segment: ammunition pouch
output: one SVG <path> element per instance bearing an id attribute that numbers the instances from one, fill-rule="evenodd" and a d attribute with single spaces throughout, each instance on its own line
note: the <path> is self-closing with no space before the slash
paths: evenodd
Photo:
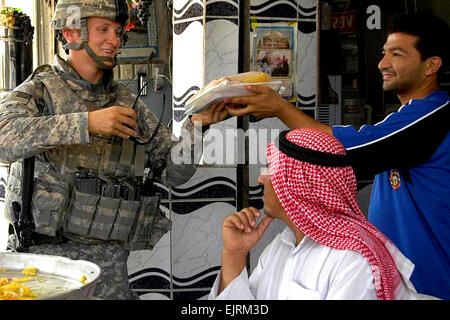
<path id="1" fill-rule="evenodd" d="M 161 211 L 159 207 L 160 203 L 160 195 L 158 194 L 152 197 L 140 197 L 140 205 L 139 212 L 134 229 L 128 244 L 130 251 L 148 249 L 152 249 L 167 231 L 171 229 L 171 222 Z"/>
<path id="2" fill-rule="evenodd" d="M 57 231 L 61 229 L 63 221 L 63 213 L 67 204 L 68 184 L 52 175 L 47 173 L 34 180 L 34 184 L 32 200 L 32 207 L 31 211 L 35 225 L 35 232 L 41 234 L 52 236 L 56 236 Z"/>
<path id="3" fill-rule="evenodd" d="M 70 234 L 84 237 L 87 239 L 124 242 L 127 248 L 131 251 L 135 250 L 152 249 L 165 233 L 171 229 L 171 221 L 161 212 L 159 207 L 160 201 L 160 195 L 158 194 L 152 197 L 139 197 L 139 200 L 125 200 L 121 198 L 115 198 L 80 192 L 74 187 L 63 226 L 63 233 L 70 237 Z"/>

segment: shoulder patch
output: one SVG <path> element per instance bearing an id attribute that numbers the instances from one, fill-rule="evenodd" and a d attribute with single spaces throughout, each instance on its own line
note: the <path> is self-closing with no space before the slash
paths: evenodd
<path id="1" fill-rule="evenodd" d="M 4 101 L 19 103 L 26 105 L 32 97 L 30 94 L 24 92 L 18 91 L 13 91 L 5 97 Z"/>

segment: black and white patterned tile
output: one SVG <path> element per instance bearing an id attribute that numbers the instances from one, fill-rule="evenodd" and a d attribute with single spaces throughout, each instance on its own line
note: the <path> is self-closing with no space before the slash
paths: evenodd
<path id="1" fill-rule="evenodd" d="M 235 116 L 222 122 L 212 125 L 208 131 L 203 135 L 203 151 L 202 164 L 209 167 L 216 167 L 218 168 L 223 167 L 232 169 L 234 171 L 238 163 L 243 163 L 244 159 L 242 155 L 243 142 L 244 134 L 242 130 L 237 130 L 237 120 Z"/>
<path id="2" fill-rule="evenodd" d="M 203 18 L 204 8 L 204 1 L 200 0 L 173 0 L 173 19 L 174 23 L 191 19 L 199 18 Z"/>
<path id="3" fill-rule="evenodd" d="M 206 17 L 237 17 L 239 14 L 239 4 L 238 0 L 206 0 Z"/>
<path id="4" fill-rule="evenodd" d="M 250 4 L 250 16 L 253 17 L 274 18 L 293 19 L 297 19 L 298 14 L 297 13 L 297 2 L 294 0 L 252 0 Z"/>
<path id="5" fill-rule="evenodd" d="M 317 8 L 318 0 L 297 0 L 298 9 L 297 7 L 298 15 L 298 19 L 310 19 L 314 20 L 317 19 Z"/>
<path id="6" fill-rule="evenodd" d="M 209 83 L 211 80 L 238 73 L 238 45 L 239 33 L 238 26 L 228 19 L 217 19 L 215 20 L 207 21 L 205 31 L 206 36 L 205 43 L 205 84 Z"/>
<path id="7" fill-rule="evenodd" d="M 178 214 L 186 214 L 194 211 L 189 208 L 196 208 L 200 207 L 202 202 L 206 203 L 211 201 L 215 201 L 218 199 L 233 202 L 236 196 L 236 173 L 234 168 L 206 167 L 199 167 L 191 179 L 185 183 L 172 189 L 172 203 L 173 207 L 172 210 Z M 193 202 L 189 200 L 195 200 L 198 202 Z M 186 202 L 184 204 L 180 202 Z"/>
<path id="8" fill-rule="evenodd" d="M 140 290 L 135 292 L 139 295 L 139 300 L 172 300 L 172 295 L 171 291 L 167 290 L 166 291 L 154 290 Z"/>
<path id="9" fill-rule="evenodd" d="M 178 137 L 181 133 L 181 126 L 185 118 L 184 109 L 184 105 L 187 100 L 201 88 L 204 86 L 204 67 L 205 63 L 204 56 L 204 28 L 203 19 L 199 19 L 186 22 L 174 23 L 173 50 L 173 98 L 173 133 Z"/>
<path id="10" fill-rule="evenodd" d="M 298 105 L 300 108 L 307 107 L 314 107 L 316 103 L 317 83 L 317 34 L 315 31 L 311 33 L 302 33 L 300 30 L 300 26 L 305 22 L 299 21 L 299 30 L 297 35 L 298 39 L 298 75 L 297 79 L 298 83 Z"/>
<path id="11" fill-rule="evenodd" d="M 190 300 L 188 301 L 197 300 L 207 300 L 208 297 L 210 292 L 209 290 L 194 290 L 190 291 L 174 291 L 173 294 L 173 300 L 183 301 Z"/>
<path id="12" fill-rule="evenodd" d="M 173 223 L 171 232 L 172 242 L 172 269 L 175 289 L 189 289 L 210 288 L 212 285 L 220 267 L 222 242 L 221 231 L 222 222 L 225 217 L 234 212 L 236 207 L 230 204 L 223 202 L 210 202 L 209 204 L 187 214 L 174 214 Z"/>

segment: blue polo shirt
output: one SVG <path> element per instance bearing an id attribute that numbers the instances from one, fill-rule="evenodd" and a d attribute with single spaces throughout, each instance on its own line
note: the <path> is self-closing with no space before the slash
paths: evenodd
<path id="1" fill-rule="evenodd" d="M 364 125 L 358 130 L 350 126 L 333 126 L 333 134 L 346 148 L 358 178 L 376 175 L 373 184 L 369 208 L 369 221 L 391 239 L 407 258 L 411 260 L 415 265 L 411 279 L 418 292 L 450 300 L 450 136 L 449 132 L 450 118 L 449 93 L 437 90 L 424 99 L 411 100 L 397 111 L 390 114 L 382 121 L 374 125 Z"/>

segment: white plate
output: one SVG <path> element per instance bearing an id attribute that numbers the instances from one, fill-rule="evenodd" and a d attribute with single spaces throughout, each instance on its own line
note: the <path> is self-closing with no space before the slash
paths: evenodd
<path id="1" fill-rule="evenodd" d="M 226 98 L 227 98 L 255 95 L 244 88 L 246 86 L 267 86 L 281 94 L 286 89 L 282 86 L 284 81 L 278 80 L 274 81 L 266 82 L 248 83 L 225 81 L 220 82 L 219 84 L 210 88 L 198 96 L 190 98 L 185 104 L 185 114 L 188 115 L 188 114 L 202 112 L 205 108 Z"/>

